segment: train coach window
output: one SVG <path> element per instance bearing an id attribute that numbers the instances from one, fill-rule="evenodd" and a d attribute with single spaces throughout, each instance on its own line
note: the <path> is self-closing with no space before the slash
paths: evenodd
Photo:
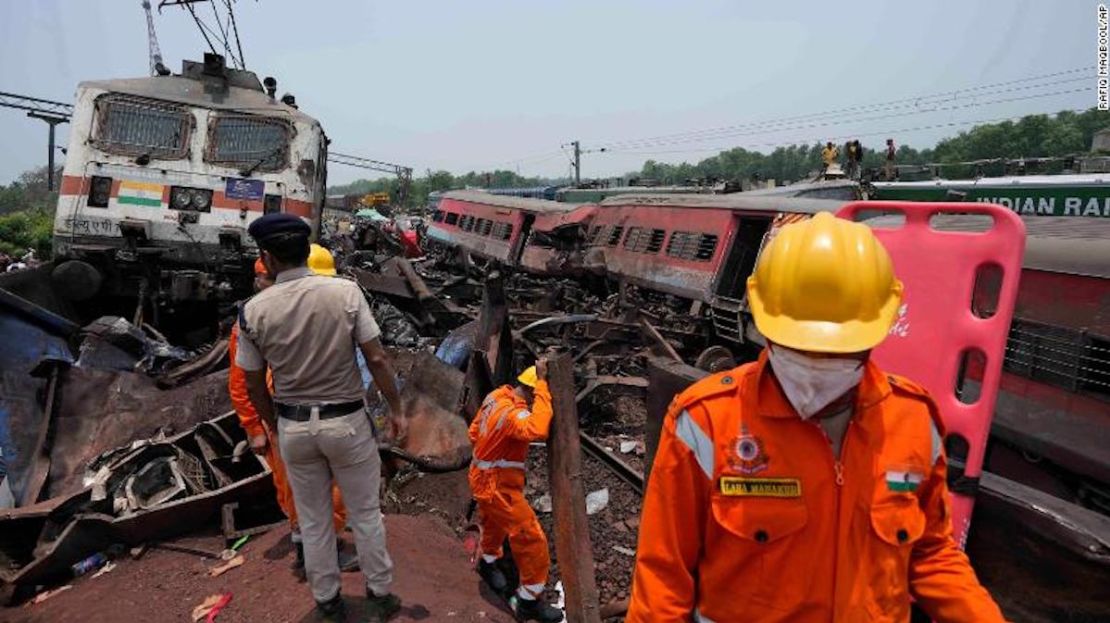
<path id="1" fill-rule="evenodd" d="M 484 236 L 490 236 L 493 224 L 492 222 L 486 219 L 478 219 L 477 233 Z"/>
<path id="2" fill-rule="evenodd" d="M 603 228 L 602 226 L 592 226 L 587 235 L 587 244 L 591 245 L 595 244 L 598 240 L 601 232 Z"/>
<path id="3" fill-rule="evenodd" d="M 245 167 L 251 170 L 273 171 L 282 167 L 286 163 L 290 131 L 290 125 L 285 120 L 248 115 L 218 114 L 210 127 L 208 144 L 205 158 L 208 162 Z"/>
<path id="4" fill-rule="evenodd" d="M 465 231 L 471 231 L 473 228 L 474 217 L 470 215 L 462 215 L 459 221 L 459 227 Z"/>
<path id="5" fill-rule="evenodd" d="M 718 236 L 713 234 L 701 234 L 698 243 L 698 247 L 696 252 L 695 259 L 699 261 L 710 261 L 714 255 L 718 240 Z"/>
<path id="6" fill-rule="evenodd" d="M 501 235 L 501 239 L 506 241 L 510 239 L 512 235 L 514 227 L 512 223 L 506 223 L 503 230 Z"/>
<path id="7" fill-rule="evenodd" d="M 704 234 L 696 232 L 677 231 L 672 233 L 666 247 L 666 254 L 676 258 L 693 261 L 710 261 L 715 253 L 718 237 L 712 234 Z"/>
<path id="8" fill-rule="evenodd" d="M 653 229 L 651 231 L 645 252 L 648 253 L 658 253 L 662 247 L 666 236 L 665 230 L 659 229 Z"/>
<path id="9" fill-rule="evenodd" d="M 150 158 L 165 159 L 178 159 L 186 156 L 194 118 L 183 106 L 117 94 L 106 94 L 95 100 L 97 126 L 93 143 L 101 151 L 123 155 L 145 155 Z"/>
<path id="10" fill-rule="evenodd" d="M 437 210 L 433 213 L 432 220 L 435 222 L 442 222 L 444 219 L 444 215 L 442 211 Z"/>
<path id="11" fill-rule="evenodd" d="M 624 226 L 613 226 L 609 233 L 607 243 L 608 246 L 616 246 L 620 241 L 624 230 Z"/>
<path id="12" fill-rule="evenodd" d="M 459 214 L 452 212 L 447 212 L 444 217 L 444 222 L 448 225 L 457 225 L 459 220 Z"/>
<path id="13" fill-rule="evenodd" d="M 631 227 L 628 231 L 623 244 L 624 248 L 633 252 L 641 252 L 646 249 L 649 235 L 646 229 L 639 227 Z"/>

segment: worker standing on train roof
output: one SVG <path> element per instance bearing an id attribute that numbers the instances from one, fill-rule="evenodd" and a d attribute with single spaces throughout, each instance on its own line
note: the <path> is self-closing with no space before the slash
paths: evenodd
<path id="1" fill-rule="evenodd" d="M 887 335 L 902 300 L 902 284 L 895 277 L 889 255 L 868 227 L 818 212 L 812 219 L 783 227 L 763 251 L 748 284 L 748 299 L 757 327 L 769 344 L 756 362 L 702 379 L 674 398 L 665 421 L 644 502 L 628 621 L 637 623 L 758 621 L 762 623 L 909 621 L 911 599 L 936 621 L 944 623 L 992 623 L 1005 620 L 952 537 L 942 427 L 935 404 L 924 389 L 909 380 L 883 372 L 868 355 Z"/>
<path id="2" fill-rule="evenodd" d="M 518 619 L 555 623 L 563 619 L 562 612 L 546 603 L 542 598 L 548 575 L 550 560 L 547 540 L 533 510 L 524 496 L 525 466 L 530 443 L 547 437 L 553 413 L 550 393 L 546 379 L 546 360 L 542 358 L 519 376 L 517 387 L 506 385 L 494 390 L 484 400 L 469 429 L 469 436 L 475 450 L 469 473 L 469 482 L 481 516 L 481 555 L 478 565 L 479 574 L 496 593 L 503 594 L 509 589 L 507 579 L 498 566 L 504 540 L 508 538 L 520 577 L 520 585 L 510 601 Z"/>
<path id="3" fill-rule="evenodd" d="M 822 151 L 821 154 L 824 166 L 826 170 L 831 166 L 836 164 L 839 157 L 839 149 L 830 141 L 828 141 Z"/>
<path id="4" fill-rule="evenodd" d="M 351 281 L 317 276 L 308 268 L 310 227 L 300 218 L 276 212 L 262 217 L 250 224 L 249 233 L 257 242 L 268 273 L 276 277 L 275 284 L 246 302 L 241 312 L 237 364 L 245 371 L 248 394 L 261 419 L 277 434 L 279 450 L 286 466 L 304 542 L 306 573 L 320 617 L 330 621 L 346 621 L 345 607 L 340 592 L 340 575 L 335 553 L 331 484 L 333 477 L 342 492 L 366 584 L 369 621 L 386 621 L 400 610 L 400 600 L 389 592 L 392 576 L 392 562 L 387 551 L 379 497 L 381 463 L 376 438 L 365 405 L 365 392 L 354 351 L 361 348 L 375 383 L 389 405 L 392 437 L 402 439 L 406 428 L 392 365 L 378 339 L 380 332 L 361 290 Z M 272 398 L 266 386 L 266 366 L 272 371 L 274 391 Z"/>

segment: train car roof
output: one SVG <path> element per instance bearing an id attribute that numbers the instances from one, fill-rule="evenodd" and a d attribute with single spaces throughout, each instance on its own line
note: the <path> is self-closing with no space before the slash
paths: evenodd
<path id="1" fill-rule="evenodd" d="M 579 204 L 569 204 L 546 200 L 494 194 L 483 191 L 460 190 L 447 192 L 442 195 L 442 199 L 450 199 L 491 206 L 508 208 L 537 213 L 556 213 L 567 212 L 579 207 Z"/>
<path id="2" fill-rule="evenodd" d="M 1030 269 L 1101 278 L 1110 278 L 1110 218 L 1026 216 L 1021 218 L 1026 226 L 1027 237 L 1023 267 Z M 944 215 L 932 217 L 931 226 L 942 231 L 983 231 L 989 227 L 989 217 L 972 215 Z M 863 221 L 869 225 L 881 227 L 897 226 L 900 220 L 898 216 L 881 216 Z"/>
<path id="3" fill-rule="evenodd" d="M 693 209 L 717 209 L 814 214 L 821 211 L 837 212 L 847 201 L 798 198 L 785 195 L 775 195 L 759 196 L 752 193 L 735 193 L 726 195 L 694 194 L 667 195 L 637 194 L 621 195 L 605 199 L 599 205 L 604 208 L 617 207 L 644 206 L 675 207 Z"/>
<path id="4" fill-rule="evenodd" d="M 176 75 L 80 82 L 78 89 L 94 89 L 212 109 L 233 111 L 264 115 L 283 116 L 310 124 L 318 123 L 316 119 L 257 90 L 233 86 L 228 86 L 226 91 L 211 89 L 210 82 Z"/>
<path id="5" fill-rule="evenodd" d="M 839 188 L 850 188 L 857 191 L 860 187 L 860 183 L 846 178 L 836 180 L 824 180 L 803 182 L 770 188 L 742 191 L 748 196 L 793 196 L 805 192 Z"/>
<path id="6" fill-rule="evenodd" d="M 931 180 L 899 182 L 871 182 L 875 188 L 960 188 L 993 187 L 1098 186 L 1110 184 L 1110 173 L 1088 173 L 1088 174 L 1036 175 L 997 177 L 984 177 L 976 179 L 961 179 L 953 180 L 941 178 Z"/>

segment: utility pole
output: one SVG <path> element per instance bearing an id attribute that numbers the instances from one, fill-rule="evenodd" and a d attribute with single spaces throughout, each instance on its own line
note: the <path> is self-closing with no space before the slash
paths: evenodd
<path id="1" fill-rule="evenodd" d="M 574 163 L 573 163 L 575 174 L 575 185 L 579 186 L 581 182 L 581 164 L 580 160 L 581 156 L 580 142 L 576 140 L 571 143 L 574 149 Z"/>
<path id="2" fill-rule="evenodd" d="M 27 117 L 39 119 L 47 123 L 49 127 L 48 142 L 48 161 L 47 172 L 48 190 L 54 190 L 55 129 L 58 124 L 67 122 L 73 114 L 73 106 L 70 104 L 26 96 L 10 93 L 0 92 L 0 107 L 12 108 L 27 111 Z"/>

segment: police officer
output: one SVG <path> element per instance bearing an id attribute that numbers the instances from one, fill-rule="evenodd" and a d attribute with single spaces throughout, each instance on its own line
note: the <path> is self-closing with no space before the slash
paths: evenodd
<path id="1" fill-rule="evenodd" d="M 275 212 L 252 222 L 248 232 L 258 243 L 267 272 L 275 277 L 275 284 L 254 296 L 241 310 L 237 363 L 245 372 L 249 396 L 260 417 L 278 434 L 279 452 L 285 461 L 303 538 L 306 572 L 319 614 L 327 620 L 344 621 L 346 614 L 340 594 L 340 575 L 335 552 L 331 483 L 333 476 L 342 493 L 367 587 L 369 620 L 384 621 L 400 610 L 400 600 L 389 592 L 393 566 L 387 551 L 379 498 L 380 459 L 372 425 L 365 410 L 363 386 L 354 349 L 362 350 L 375 383 L 390 407 L 392 436 L 400 439 L 406 430 L 394 373 L 378 337 L 380 331 L 358 286 L 350 281 L 315 275 L 308 267 L 310 227 L 300 218 Z M 274 390 L 272 401 L 266 385 L 266 366 L 272 371 Z"/>
<path id="2" fill-rule="evenodd" d="M 890 257 L 868 227 L 820 213 L 808 221 L 784 226 L 762 253 L 748 285 L 748 298 L 757 327 L 770 343 L 756 362 L 700 380 L 675 398 L 666 417 L 644 504 L 628 621 L 638 623 L 759 621 L 765 623 L 909 621 L 911 596 L 934 620 L 946 623 L 993 623 L 1004 621 L 999 609 L 977 579 L 966 556 L 952 539 L 942 428 L 935 405 L 925 390 L 904 378 L 884 373 L 868 355 L 886 337 L 902 300 L 902 284 L 895 278 Z"/>

